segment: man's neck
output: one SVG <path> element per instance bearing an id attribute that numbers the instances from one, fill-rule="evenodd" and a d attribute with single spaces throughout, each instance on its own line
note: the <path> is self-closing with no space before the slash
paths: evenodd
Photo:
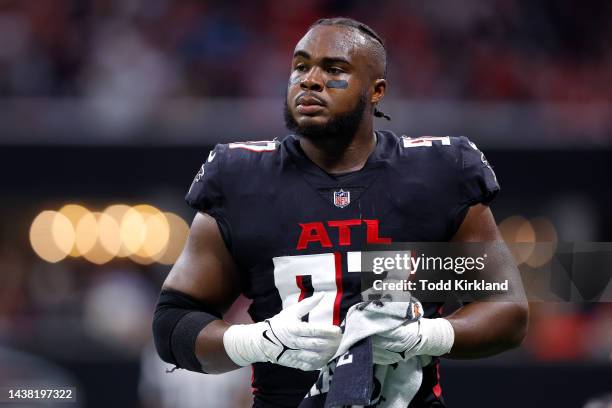
<path id="1" fill-rule="evenodd" d="M 377 140 L 371 124 L 359 129 L 355 135 L 348 144 L 336 141 L 332 139 L 319 141 L 315 142 L 309 139 L 300 136 L 300 145 L 306 156 L 318 166 L 329 174 L 344 173 L 360 170 L 365 164 L 368 158 L 376 146 Z"/>

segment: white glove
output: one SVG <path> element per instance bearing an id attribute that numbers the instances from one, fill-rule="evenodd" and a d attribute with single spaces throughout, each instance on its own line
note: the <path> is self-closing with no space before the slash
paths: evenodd
<path id="1" fill-rule="evenodd" d="M 454 341 L 454 329 L 448 320 L 441 318 L 432 319 L 422 318 L 417 321 L 407 323 L 393 329 L 373 335 L 373 362 L 376 364 L 388 365 L 407 360 L 417 355 L 440 356 L 451 351 Z"/>
<path id="2" fill-rule="evenodd" d="M 323 297 L 323 294 L 317 294 L 285 309 L 273 317 L 262 322 L 244 325 L 231 325 L 224 334 L 223 341 L 226 352 L 232 361 L 238 365 L 245 366 L 255 362 L 270 362 L 307 371 L 316 370 L 326 365 L 338 348 L 342 335 L 340 328 L 331 324 L 310 323 L 301 321 L 301 317 L 305 315 L 315 307 Z"/>

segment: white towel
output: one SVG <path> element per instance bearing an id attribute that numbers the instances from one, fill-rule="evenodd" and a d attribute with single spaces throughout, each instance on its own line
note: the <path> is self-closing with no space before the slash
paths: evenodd
<path id="1" fill-rule="evenodd" d="M 319 378 L 299 407 L 329 407 L 348 405 L 355 407 L 376 404 L 380 408 L 407 407 L 421 385 L 423 363 L 429 363 L 417 357 L 391 365 L 373 365 L 373 377 L 365 364 L 372 364 L 372 352 L 370 336 L 395 328 L 408 321 L 416 321 L 423 315 L 422 307 L 418 301 L 412 300 L 408 302 L 365 302 L 357 304 L 349 309 L 344 324 L 344 333 L 338 350 L 328 365 L 322 369 Z M 359 383 L 369 375 L 371 382 Z M 364 348 L 369 356 L 364 357 Z M 362 403 L 355 406 L 354 401 Z M 370 394 L 364 396 L 364 390 Z"/>

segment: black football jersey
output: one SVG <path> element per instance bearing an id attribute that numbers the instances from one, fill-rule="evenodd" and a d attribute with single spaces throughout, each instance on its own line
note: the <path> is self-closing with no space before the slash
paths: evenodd
<path id="1" fill-rule="evenodd" d="M 298 137 L 290 135 L 281 140 L 219 144 L 211 152 L 192 183 L 185 200 L 190 206 L 215 218 L 227 246 L 242 274 L 243 295 L 253 300 L 248 312 L 256 322 L 272 317 L 283 309 L 316 292 L 324 292 L 323 300 L 308 314 L 308 320 L 339 325 L 350 307 L 361 300 L 361 272 L 351 267 L 350 255 L 370 245 L 383 245 L 398 242 L 448 242 L 458 229 L 469 207 L 477 203 L 489 203 L 500 189 L 495 174 L 483 154 L 466 137 L 399 137 L 389 131 L 377 131 L 377 145 L 361 170 L 341 175 L 330 175 L 313 163 L 302 151 Z M 318 372 L 306 372 L 269 363 L 256 363 L 253 367 L 253 385 L 256 407 L 296 407 L 316 380 Z M 438 375 L 438 359 L 424 369 L 423 385 L 410 406 L 443 406 Z M 425 303 L 425 317 L 438 317 L 439 304 Z"/>

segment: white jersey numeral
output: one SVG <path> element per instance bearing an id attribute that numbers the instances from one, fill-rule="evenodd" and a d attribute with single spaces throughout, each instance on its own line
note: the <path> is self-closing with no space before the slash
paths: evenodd
<path id="1" fill-rule="evenodd" d="M 415 138 L 408 137 L 406 136 L 402 136 L 403 143 L 403 147 L 407 148 L 416 147 L 432 147 L 432 141 L 440 141 L 442 145 L 451 145 L 450 136 L 439 137 L 431 136 L 426 136 Z"/>
<path id="2" fill-rule="evenodd" d="M 276 150 L 277 144 L 275 141 L 248 141 L 250 142 L 245 142 L 229 143 L 229 149 L 243 149 L 258 152 L 265 152 L 272 151 Z"/>
<path id="3" fill-rule="evenodd" d="M 324 293 L 323 299 L 309 314 L 309 321 L 323 323 L 340 325 L 340 313 L 343 290 L 342 271 L 343 258 L 340 252 L 318 254 L 274 257 L 273 259 L 275 284 L 281 298 L 283 309 L 300 301 L 305 297 L 317 293 Z M 348 272 L 361 272 L 355 259 L 360 256 L 361 252 L 347 252 L 349 263 Z M 309 282 L 311 287 L 307 287 L 306 282 Z"/>

